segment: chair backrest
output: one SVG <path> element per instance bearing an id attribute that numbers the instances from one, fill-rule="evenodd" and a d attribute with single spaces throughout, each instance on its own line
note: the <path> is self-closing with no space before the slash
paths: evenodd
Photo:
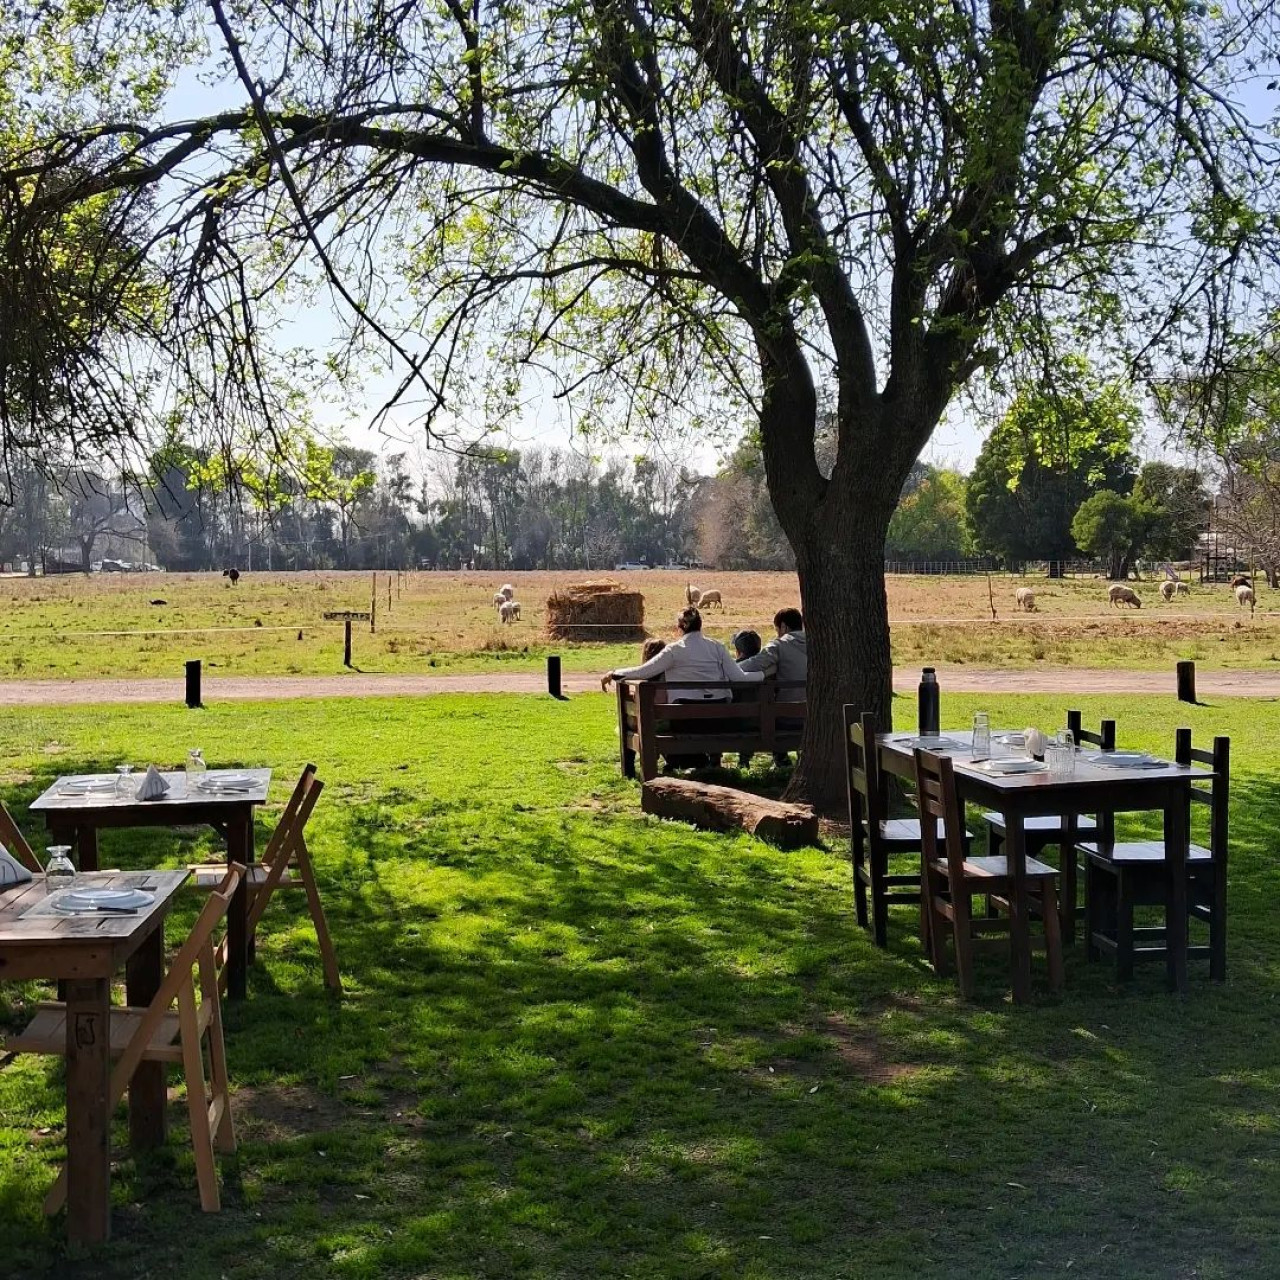
<path id="1" fill-rule="evenodd" d="M 233 863 L 217 889 L 209 894 L 191 931 L 174 958 L 164 979 L 142 1018 L 134 1029 L 129 1043 L 112 1071 L 109 1090 L 109 1107 L 120 1101 L 156 1030 L 183 988 L 193 984 L 193 970 L 199 969 L 202 994 L 207 998 L 216 998 L 217 984 L 212 937 L 214 931 L 227 914 L 233 896 L 245 872 L 243 864 Z"/>
<path id="2" fill-rule="evenodd" d="M 1175 761 L 1180 765 L 1204 764 L 1212 770 L 1212 778 L 1192 784 L 1189 794 L 1191 803 L 1209 806 L 1210 848 L 1216 858 L 1225 857 L 1227 851 L 1230 772 L 1230 739 L 1225 736 L 1215 736 L 1212 750 L 1197 749 L 1192 746 L 1192 731 L 1186 727 L 1177 729 L 1175 739 Z"/>
<path id="3" fill-rule="evenodd" d="M 1077 710 L 1067 710 L 1067 727 L 1072 733 L 1076 745 L 1091 744 L 1105 751 L 1116 750 L 1116 722 L 1112 719 L 1105 719 L 1100 722 L 1100 728 L 1098 732 L 1085 729 L 1082 724 L 1082 713 Z"/>
<path id="4" fill-rule="evenodd" d="M 927 867 L 941 856 L 947 863 L 949 879 L 954 883 L 962 881 L 965 858 L 963 816 L 954 778 L 954 768 L 951 758 L 916 748 L 913 753 L 917 788 L 916 799 L 920 815 L 920 830 L 923 867 Z M 938 846 L 937 821 L 940 817 L 943 826 L 944 848 L 940 853 Z"/>
<path id="5" fill-rule="evenodd" d="M 845 704 L 843 711 L 846 769 L 851 828 L 855 822 L 864 822 L 872 839 L 879 837 L 879 825 L 884 817 L 883 791 L 876 748 L 876 719 L 872 713 L 864 712 L 859 716 L 852 704 Z"/>
<path id="6" fill-rule="evenodd" d="M 261 860 L 264 865 L 271 866 L 291 842 L 291 833 L 298 814 L 316 783 L 317 766 L 309 762 L 304 768 L 286 805 L 284 811 L 263 852 Z M 314 799 L 307 810 L 308 816 L 314 804 Z M 286 861 L 290 854 L 285 852 Z"/>
<path id="7" fill-rule="evenodd" d="M 0 843 L 28 870 L 38 875 L 44 871 L 25 838 L 5 806 L 0 801 Z"/>

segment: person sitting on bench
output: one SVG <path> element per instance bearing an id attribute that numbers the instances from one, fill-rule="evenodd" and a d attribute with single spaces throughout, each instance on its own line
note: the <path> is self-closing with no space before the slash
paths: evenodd
<path id="1" fill-rule="evenodd" d="M 743 670 L 734 660 L 723 645 L 702 634 L 702 616 L 696 607 L 688 607 L 677 616 L 676 625 L 679 636 L 648 661 L 638 666 L 611 670 L 602 677 L 601 686 L 606 692 L 614 680 L 644 680 L 664 676 L 668 683 L 687 682 L 713 684 L 726 682 L 755 683 L 763 681 L 764 672 Z M 672 690 L 671 702 L 731 701 L 732 691 L 722 688 L 690 688 Z"/>
<path id="2" fill-rule="evenodd" d="M 767 677 L 775 678 L 781 683 L 804 683 L 807 679 L 807 642 L 802 614 L 796 607 L 779 610 L 774 619 L 776 638 L 768 642 L 757 656 L 745 659 L 741 665 L 744 672 L 758 672 Z M 779 701 L 801 701 L 805 699 L 805 691 L 801 689 L 785 689 L 780 692 Z M 794 718 L 778 718 L 778 729 L 795 729 L 803 727 L 803 722 Z M 775 753 L 774 760 L 777 767 L 787 767 L 790 763 L 789 753 Z"/>

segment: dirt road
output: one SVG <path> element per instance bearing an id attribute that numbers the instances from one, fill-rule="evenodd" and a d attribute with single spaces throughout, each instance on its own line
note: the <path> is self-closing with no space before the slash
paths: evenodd
<path id="1" fill-rule="evenodd" d="M 206 679 L 202 688 L 206 703 L 236 700 L 280 700 L 323 697 L 419 696 L 446 693 L 538 693 L 547 690 L 542 672 L 508 672 L 497 675 L 371 675 L 219 677 Z M 956 692 L 1095 694 L 1174 694 L 1175 686 L 1173 671 L 1040 667 L 1025 669 L 985 669 L 964 666 L 938 669 L 942 688 Z M 130 680 L 0 681 L 0 706 L 25 706 L 124 703 L 182 703 L 185 693 L 182 679 L 146 679 Z M 1198 671 L 1196 688 L 1200 697 L 1280 698 L 1280 670 Z M 574 694 L 600 690 L 597 675 L 568 672 L 562 680 L 565 693 Z M 913 669 L 895 672 L 895 688 L 903 692 L 914 690 L 919 674 Z"/>

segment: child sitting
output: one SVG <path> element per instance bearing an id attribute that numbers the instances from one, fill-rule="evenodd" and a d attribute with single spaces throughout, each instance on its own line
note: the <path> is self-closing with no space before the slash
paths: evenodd
<path id="1" fill-rule="evenodd" d="M 759 654 L 762 646 L 761 636 L 753 630 L 743 630 L 734 634 L 731 640 L 735 653 L 735 660 L 740 663 Z M 734 701 L 738 702 L 759 701 L 759 689 L 754 686 L 744 686 L 734 690 Z M 738 759 L 740 769 L 747 770 L 750 766 L 752 756 L 750 752 L 740 752 Z"/>

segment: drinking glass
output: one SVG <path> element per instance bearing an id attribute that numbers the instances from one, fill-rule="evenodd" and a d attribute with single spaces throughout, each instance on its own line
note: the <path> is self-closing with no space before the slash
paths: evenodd
<path id="1" fill-rule="evenodd" d="M 1055 736 L 1055 740 L 1057 744 L 1067 747 L 1074 751 L 1075 746 L 1074 737 L 1072 731 L 1068 729 L 1062 729 L 1057 732 Z"/>
<path id="2" fill-rule="evenodd" d="M 76 870 L 70 856 L 71 846 L 54 845 L 48 848 L 48 860 L 46 864 L 44 876 L 47 889 L 50 893 L 70 887 L 75 881 Z"/>
<path id="3" fill-rule="evenodd" d="M 1071 778 L 1074 774 L 1075 759 L 1073 746 L 1059 741 L 1047 745 L 1045 751 L 1045 762 L 1050 776 L 1058 778 Z"/>
<path id="4" fill-rule="evenodd" d="M 972 760 L 977 761 L 984 761 L 991 758 L 991 732 L 988 712 L 977 712 L 973 718 L 972 747 Z"/>
<path id="5" fill-rule="evenodd" d="M 116 795 L 121 797 L 132 798 L 132 790 L 131 775 L 134 767 L 126 762 L 116 766 L 117 777 L 116 788 Z"/>
<path id="6" fill-rule="evenodd" d="M 188 791 L 201 789 L 207 770 L 207 765 L 203 757 L 201 749 L 192 749 L 188 751 L 185 767 L 186 780 Z"/>

